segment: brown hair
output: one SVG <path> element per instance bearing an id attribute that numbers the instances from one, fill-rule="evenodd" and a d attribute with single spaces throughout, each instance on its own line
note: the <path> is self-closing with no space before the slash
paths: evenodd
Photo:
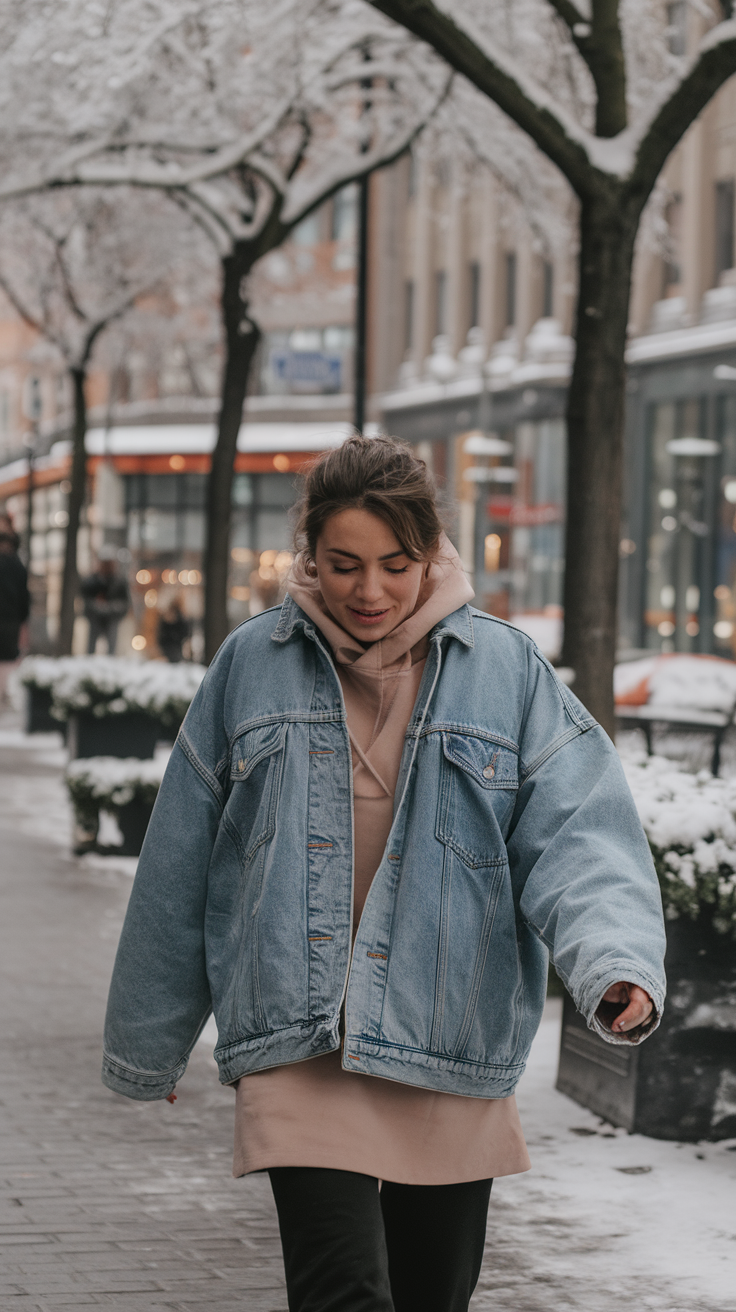
<path id="1" fill-rule="evenodd" d="M 317 541 L 328 519 L 343 510 L 350 508 L 364 509 L 381 518 L 392 530 L 405 553 L 413 560 L 427 560 L 436 550 L 443 527 L 437 508 L 435 486 L 424 461 L 418 458 L 407 444 L 388 437 L 368 438 L 356 435 L 349 438 L 338 448 L 325 453 L 308 467 L 304 479 L 302 495 L 296 507 L 295 546 L 307 561 L 314 561 Z"/>

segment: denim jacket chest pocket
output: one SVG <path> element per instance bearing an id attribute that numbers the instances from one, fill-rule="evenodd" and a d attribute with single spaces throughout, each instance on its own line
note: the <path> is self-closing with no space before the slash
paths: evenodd
<path id="1" fill-rule="evenodd" d="M 453 849 L 465 864 L 473 868 L 496 865 L 506 860 L 505 837 L 514 807 L 519 786 L 518 754 L 508 746 L 485 739 L 459 733 L 442 732 L 443 751 L 436 834 L 439 841 Z"/>
<path id="2" fill-rule="evenodd" d="M 229 795 L 224 815 L 225 823 L 236 842 L 244 863 L 248 863 L 262 844 L 274 836 L 287 727 L 285 722 L 260 727 L 247 731 L 235 740 L 231 751 Z"/>

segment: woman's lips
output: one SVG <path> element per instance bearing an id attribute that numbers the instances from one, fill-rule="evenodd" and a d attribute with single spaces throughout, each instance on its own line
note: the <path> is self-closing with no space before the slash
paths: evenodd
<path id="1" fill-rule="evenodd" d="M 355 618 L 358 623 L 366 625 L 376 625 L 381 623 L 388 613 L 388 608 L 378 611 L 366 611 L 358 610 L 352 607 L 348 607 L 351 614 Z"/>

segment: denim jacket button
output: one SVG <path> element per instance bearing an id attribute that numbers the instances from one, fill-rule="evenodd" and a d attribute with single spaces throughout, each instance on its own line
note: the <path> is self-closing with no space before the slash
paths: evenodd
<path id="1" fill-rule="evenodd" d="M 495 766 L 491 763 L 484 768 L 482 773 L 485 778 L 490 778 L 494 777 L 495 773 Z"/>

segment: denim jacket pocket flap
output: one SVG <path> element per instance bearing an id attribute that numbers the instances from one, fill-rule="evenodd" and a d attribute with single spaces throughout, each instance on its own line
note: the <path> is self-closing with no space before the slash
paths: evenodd
<path id="1" fill-rule="evenodd" d="M 442 737 L 445 758 L 470 775 L 483 789 L 519 789 L 518 755 L 510 748 L 485 739 L 459 733 L 443 732 Z"/>
<path id="2" fill-rule="evenodd" d="M 265 725 L 242 734 L 233 745 L 231 759 L 230 780 L 235 781 L 243 781 L 247 779 L 258 764 L 265 758 L 282 749 L 286 732 L 287 724 L 283 723 Z"/>

